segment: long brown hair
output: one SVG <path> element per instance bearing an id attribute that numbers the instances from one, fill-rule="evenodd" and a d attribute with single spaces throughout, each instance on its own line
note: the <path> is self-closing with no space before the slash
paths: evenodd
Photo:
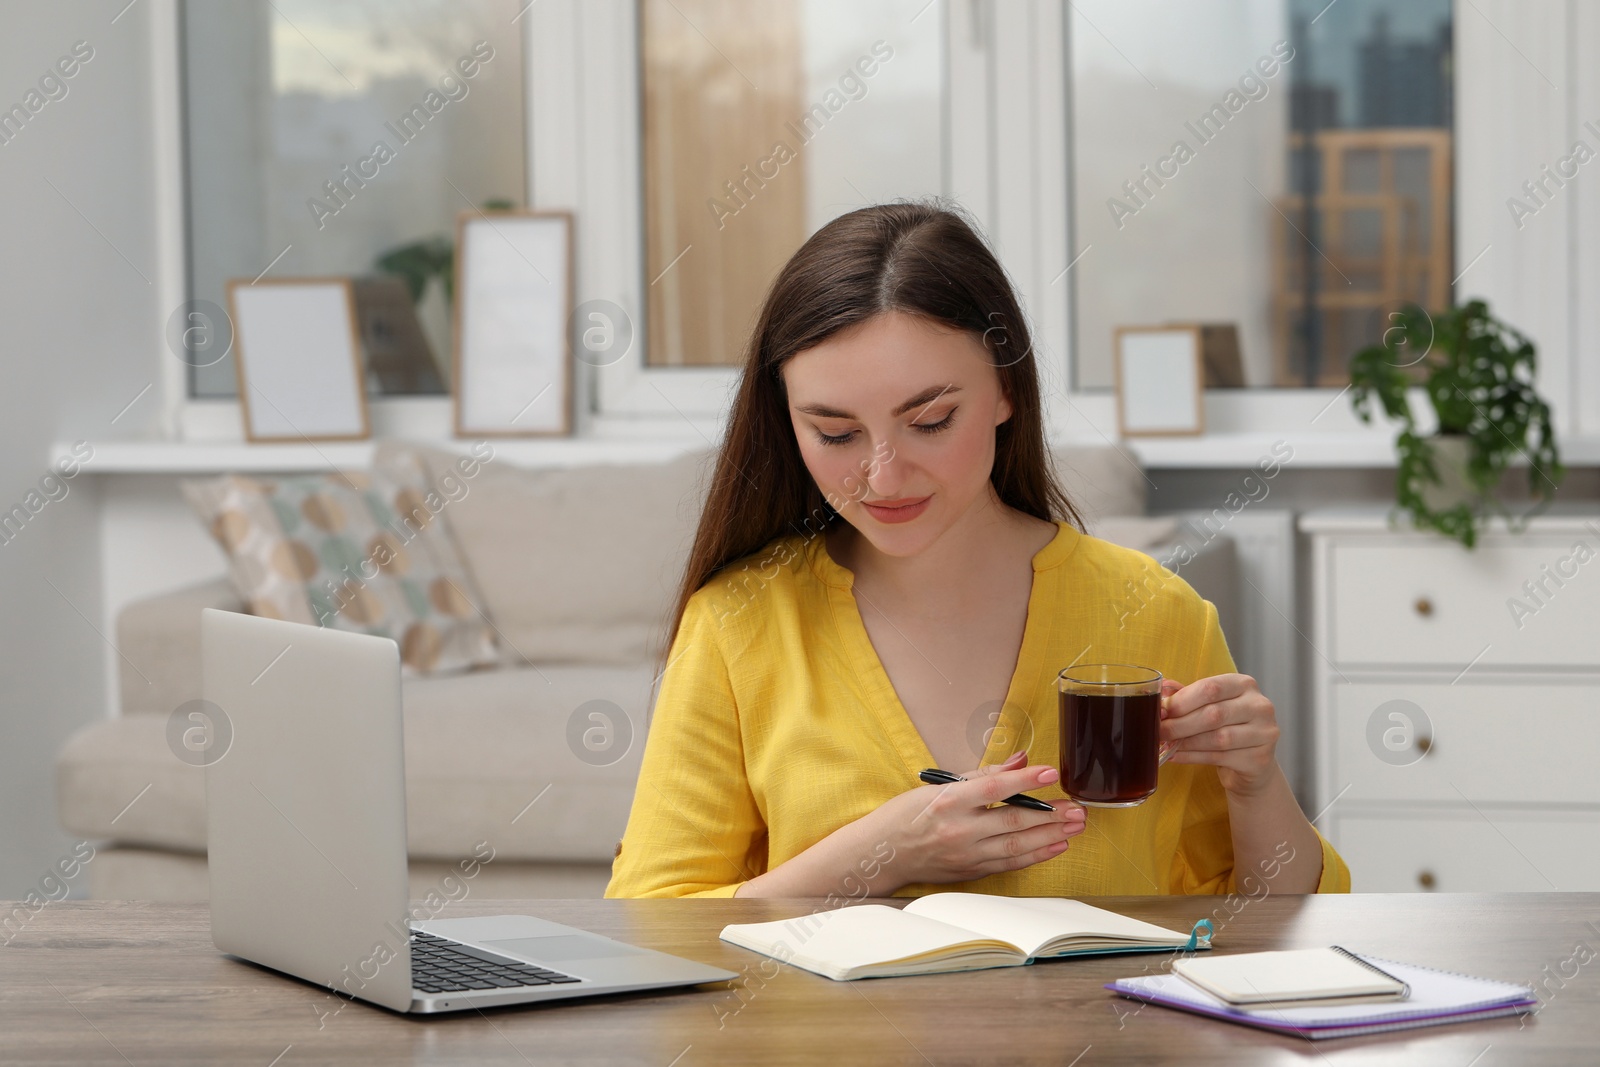
<path id="1" fill-rule="evenodd" d="M 988 349 L 1014 412 L 996 431 L 995 457 L 990 479 L 1002 503 L 1049 522 L 1064 518 L 1081 531 L 1083 523 L 1048 463 L 1032 339 L 1004 269 L 960 209 L 935 200 L 874 205 L 837 217 L 811 236 L 778 273 L 767 295 L 747 347 L 742 375 L 663 648 L 663 671 L 689 598 L 724 566 L 760 550 L 776 537 L 791 534 L 815 536 L 838 516 L 804 465 L 790 417 L 780 368 L 794 356 L 875 315 L 895 310 L 973 333 Z"/>

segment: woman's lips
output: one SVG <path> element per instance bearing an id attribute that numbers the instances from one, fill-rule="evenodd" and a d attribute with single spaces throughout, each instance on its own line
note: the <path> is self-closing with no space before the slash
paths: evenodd
<path id="1" fill-rule="evenodd" d="M 931 495 L 916 503 L 900 507 L 887 507 L 873 504 L 863 501 L 862 505 L 869 515 L 881 522 L 893 524 L 910 521 L 925 511 L 931 499 Z"/>

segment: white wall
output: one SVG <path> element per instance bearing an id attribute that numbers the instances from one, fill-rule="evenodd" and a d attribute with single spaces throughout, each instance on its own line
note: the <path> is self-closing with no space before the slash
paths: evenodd
<path id="1" fill-rule="evenodd" d="M 148 68 L 150 3 L 119 13 L 127 0 L 56 4 L 0 0 L 0 109 L 16 105 L 78 40 L 93 48 L 92 57 L 6 143 L 0 143 L 0 231 L 5 234 L 0 264 L 0 512 L 22 503 L 49 469 L 49 446 L 58 439 L 95 441 L 136 432 L 156 416 L 160 384 L 122 412 L 158 374 L 162 310 L 157 306 Z M 0 898 L 20 898 L 72 843 L 56 826 L 53 757 L 71 731 L 103 714 L 104 667 L 95 479 L 80 477 L 67 482 L 68 495 L 41 508 L 0 551 L 0 859 Z"/>
<path id="2" fill-rule="evenodd" d="M 1544 166 L 1555 168 L 1579 138 L 1594 152 L 1600 141 L 1580 124 L 1600 118 L 1589 86 L 1596 21 L 1577 17 L 1588 5 L 1520 4 L 1510 0 L 1476 0 L 1456 7 L 1458 160 L 1465 157 L 1477 164 L 1457 169 L 1456 258 L 1461 273 L 1456 299 L 1486 298 L 1491 311 L 1530 337 L 1537 346 L 1542 394 L 1552 403 L 1558 434 L 1600 435 L 1600 425 L 1583 420 L 1596 401 L 1586 394 L 1575 323 L 1592 319 L 1595 295 L 1594 260 L 1580 257 L 1582 246 L 1592 247 L 1600 225 L 1580 209 L 1596 183 L 1590 164 L 1559 189 L 1551 182 L 1538 213 L 1518 220 L 1510 208 L 1511 198 L 1525 198 L 1523 183 L 1541 178 Z M 1587 89 L 1591 99 L 1580 99 L 1579 88 Z"/>

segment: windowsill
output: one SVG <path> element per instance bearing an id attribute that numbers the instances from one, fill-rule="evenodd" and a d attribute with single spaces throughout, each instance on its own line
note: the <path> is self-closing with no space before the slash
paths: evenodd
<path id="1" fill-rule="evenodd" d="M 102 440 L 93 442 L 94 457 L 82 467 L 88 474 L 195 474 L 228 472 L 285 473 L 370 468 L 376 442 L 256 443 L 217 441 Z M 569 438 L 483 438 L 493 446 L 495 457 L 517 465 L 561 467 L 596 464 L 664 462 L 687 451 L 711 445 L 692 434 L 669 439 L 664 436 L 635 439 Z M 414 442 L 466 453 L 477 439 L 427 439 L 408 437 Z M 58 441 L 52 449 L 52 461 L 70 454 L 71 444 Z"/>
<path id="2" fill-rule="evenodd" d="M 1283 464 L 1297 468 L 1340 469 L 1395 469 L 1395 452 L 1392 436 L 1361 432 L 1293 433 L 1277 431 L 1208 434 L 1192 437 L 1125 439 L 1119 442 L 1149 469 L 1224 469 L 1248 467 L 1273 454 L 1274 446 L 1292 446 L 1293 456 Z M 1600 438 L 1560 438 L 1560 458 L 1566 467 L 1600 467 Z"/>
<path id="3" fill-rule="evenodd" d="M 313 471 L 334 468 L 362 469 L 370 466 L 375 442 L 251 443 L 236 440 L 176 441 L 152 439 L 94 440 L 94 456 L 83 468 L 90 474 L 131 474 Z M 1371 434 L 1336 432 L 1295 434 L 1250 432 L 1208 434 L 1192 437 L 1125 439 L 1116 443 L 1148 469 L 1244 469 L 1252 466 L 1286 442 L 1294 452 L 1284 465 L 1308 469 L 1393 469 L 1395 452 L 1389 439 Z M 532 438 L 488 438 L 498 457 L 517 465 L 560 467 L 593 464 L 665 462 L 681 454 L 720 444 L 720 428 L 708 423 L 673 420 L 604 420 L 583 436 Z M 1568 467 L 1600 465 L 1600 439 L 1568 439 L 1561 443 L 1562 461 Z M 407 440 L 465 452 L 476 439 L 405 434 Z M 50 461 L 71 455 L 71 442 L 56 442 Z M 1077 439 L 1070 443 L 1087 446 L 1104 445 L 1102 439 Z"/>
<path id="4" fill-rule="evenodd" d="M 1204 435 L 1115 439 L 1115 398 L 1105 390 L 1046 398 L 1047 434 L 1053 443 L 1097 447 L 1113 443 L 1147 469 L 1242 470 L 1273 459 L 1297 469 L 1392 470 L 1395 464 L 1393 426 L 1361 424 L 1342 401 L 1346 389 L 1206 390 Z M 238 403 L 231 400 L 187 400 L 177 407 L 174 436 L 92 440 L 94 457 L 83 469 L 98 474 L 196 474 L 228 472 L 301 472 L 369 468 L 377 440 L 404 440 L 465 452 L 478 438 L 453 436 L 451 406 L 447 397 L 374 397 L 369 404 L 373 439 L 354 442 L 250 443 L 244 440 Z M 497 456 L 517 466 L 560 467 L 594 464 L 666 462 L 686 452 L 713 447 L 720 442 L 725 416 L 688 415 L 680 413 L 600 416 L 578 411 L 575 432 L 567 437 L 489 437 Z M 1561 459 L 1569 467 L 1600 466 L 1600 437 L 1562 439 Z M 69 455 L 70 443 L 56 442 L 51 461 Z M 1419 415 L 1425 433 L 1431 411 Z M 1413 407 L 1426 406 L 1419 391 Z"/>

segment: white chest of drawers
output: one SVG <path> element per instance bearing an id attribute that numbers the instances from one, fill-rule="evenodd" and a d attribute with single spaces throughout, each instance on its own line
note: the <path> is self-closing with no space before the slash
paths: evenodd
<path id="1" fill-rule="evenodd" d="M 1310 539 L 1313 810 L 1318 825 L 1350 864 L 1354 891 L 1600 891 L 1600 512 L 1539 517 L 1515 535 L 1500 525 L 1481 535 L 1474 551 L 1436 534 L 1390 529 L 1384 510 L 1309 511 L 1298 523 Z"/>

